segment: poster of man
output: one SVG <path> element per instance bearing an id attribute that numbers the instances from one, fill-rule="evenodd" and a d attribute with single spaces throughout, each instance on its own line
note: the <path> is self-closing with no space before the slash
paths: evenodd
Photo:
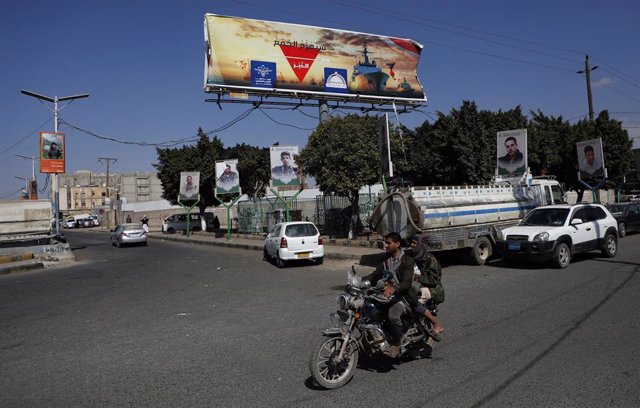
<path id="1" fill-rule="evenodd" d="M 527 165 L 527 129 L 515 129 L 517 130 L 502 131 L 497 133 L 497 165 L 498 175 L 508 177 L 519 177 L 526 173 Z"/>
<path id="2" fill-rule="evenodd" d="M 65 151 L 64 134 L 62 133 L 40 132 L 40 157 L 41 173 L 65 173 Z"/>
<path id="3" fill-rule="evenodd" d="M 604 176 L 604 163 L 602 143 L 601 138 L 576 142 L 579 168 L 579 175 L 580 179 L 586 179 Z"/>
<path id="4" fill-rule="evenodd" d="M 181 201 L 192 200 L 197 200 L 199 195 L 199 182 L 200 172 L 180 172 L 180 183 L 179 198 Z"/>
<path id="5" fill-rule="evenodd" d="M 294 160 L 294 156 L 298 154 L 298 146 L 270 146 L 270 156 L 272 184 L 274 186 L 278 186 L 291 185 L 296 186 L 300 184 L 299 172 Z"/>
<path id="6" fill-rule="evenodd" d="M 217 195 L 224 194 L 240 193 L 239 174 L 238 176 L 237 168 L 238 160 L 235 159 L 228 160 L 216 161 L 216 191 Z"/>

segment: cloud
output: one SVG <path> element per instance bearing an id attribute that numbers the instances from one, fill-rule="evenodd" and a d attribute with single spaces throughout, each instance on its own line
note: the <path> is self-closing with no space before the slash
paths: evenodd
<path id="1" fill-rule="evenodd" d="M 598 80 L 593 83 L 594 87 L 598 88 L 599 87 L 605 87 L 612 84 L 616 83 L 616 80 L 613 78 L 609 77 L 605 77 Z"/>

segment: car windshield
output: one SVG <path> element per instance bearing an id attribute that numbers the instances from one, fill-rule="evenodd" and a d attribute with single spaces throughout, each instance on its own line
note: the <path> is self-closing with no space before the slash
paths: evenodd
<path id="1" fill-rule="evenodd" d="M 310 224 L 296 224 L 287 226 L 286 230 L 285 235 L 289 237 L 303 237 L 314 236 L 318 234 L 318 232 L 314 225 Z"/>
<path id="2" fill-rule="evenodd" d="M 569 209 L 553 208 L 546 209 L 535 209 L 528 214 L 519 225 L 538 226 L 559 226 L 564 225 L 566 219 L 569 213 Z"/>

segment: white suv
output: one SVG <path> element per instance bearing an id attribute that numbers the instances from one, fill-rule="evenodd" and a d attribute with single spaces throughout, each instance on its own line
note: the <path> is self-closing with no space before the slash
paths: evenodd
<path id="1" fill-rule="evenodd" d="M 604 206 L 596 204 L 575 204 L 573 205 L 554 205 L 539 207 L 533 210 L 516 226 L 510 227 L 498 232 L 497 246 L 500 253 L 507 262 L 519 259 L 526 259 L 536 261 L 545 261 L 552 260 L 557 267 L 566 268 L 569 264 L 573 254 L 594 250 L 601 250 L 604 256 L 613 257 L 617 254 L 617 239 L 618 233 L 616 220 Z"/>

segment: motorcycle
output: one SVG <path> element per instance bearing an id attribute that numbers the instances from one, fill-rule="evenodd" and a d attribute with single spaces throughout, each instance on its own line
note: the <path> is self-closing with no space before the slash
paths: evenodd
<path id="1" fill-rule="evenodd" d="M 334 389 L 345 385 L 354 375 L 360 353 L 372 358 L 383 356 L 390 346 L 383 328 L 386 320 L 386 306 L 390 300 L 384 296 L 382 287 L 372 287 L 369 281 L 363 281 L 357 276 L 354 266 L 347 276 L 347 285 L 344 293 L 339 296 L 337 312 L 329 315 L 335 326 L 321 330 L 323 338 L 312 351 L 309 361 L 309 368 L 313 379 L 323 388 Z M 431 329 L 430 321 L 423 316 L 415 316 L 410 307 L 406 305 L 408 313 L 403 316 L 403 336 L 400 347 L 400 357 L 430 356 L 435 343 L 429 333 Z M 437 310 L 435 304 L 427 305 L 428 309 L 437 316 Z"/>

